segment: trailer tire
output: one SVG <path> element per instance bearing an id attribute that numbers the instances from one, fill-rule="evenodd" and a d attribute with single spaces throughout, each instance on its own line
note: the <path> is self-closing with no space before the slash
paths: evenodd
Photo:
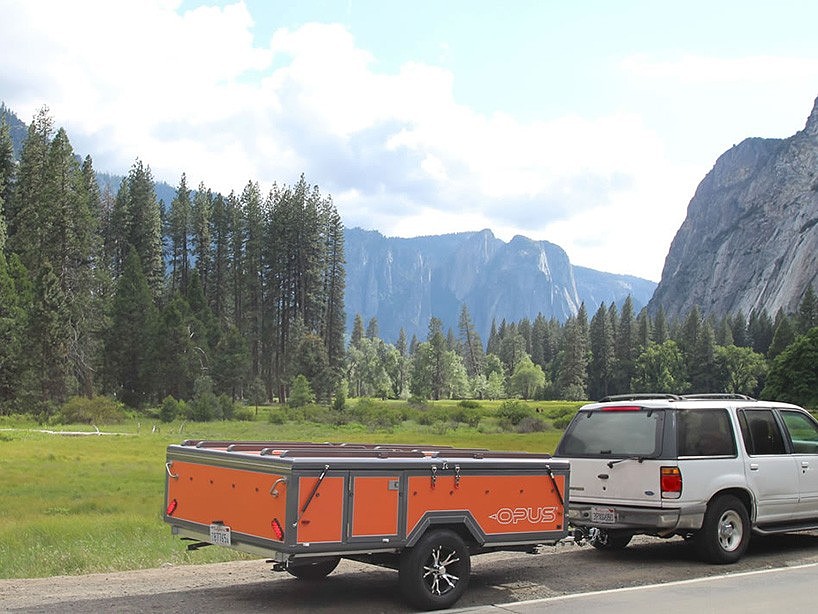
<path id="1" fill-rule="evenodd" d="M 298 579 L 310 581 L 321 580 L 331 573 L 338 565 L 340 561 L 340 557 L 326 557 L 303 562 L 292 563 L 287 566 L 287 572 Z"/>
<path id="2" fill-rule="evenodd" d="M 427 610 L 444 609 L 450 607 L 462 596 L 468 585 L 471 567 L 469 550 L 463 539 L 456 532 L 446 529 L 436 529 L 426 533 L 414 547 L 405 549 L 401 554 L 399 564 L 399 582 L 401 593 L 410 604 L 419 609 Z"/>

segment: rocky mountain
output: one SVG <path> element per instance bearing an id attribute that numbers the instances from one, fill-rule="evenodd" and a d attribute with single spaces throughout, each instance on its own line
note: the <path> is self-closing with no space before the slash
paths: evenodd
<path id="1" fill-rule="evenodd" d="M 402 327 L 410 339 L 413 334 L 425 340 L 430 317 L 435 316 L 443 320 L 444 330 L 451 328 L 457 333 L 461 305 L 466 303 L 476 328 L 485 343 L 493 320 L 517 321 L 523 318 L 534 319 L 538 313 L 563 321 L 576 314 L 583 301 L 590 318 L 602 302 L 620 304 L 631 294 L 637 311 L 646 305 L 655 287 L 655 282 L 629 276 L 615 275 L 572 266 L 565 251 L 555 244 L 517 236 L 507 243 L 493 235 L 490 230 L 413 238 L 388 238 L 375 231 L 352 228 L 345 231 L 345 245 L 347 280 L 345 297 L 349 331 L 355 315 L 360 313 L 365 325 L 372 316 L 378 320 L 380 337 L 394 343 Z"/>
<path id="2" fill-rule="evenodd" d="M 787 313 L 795 310 L 808 286 L 815 284 L 818 276 L 818 98 L 804 129 L 787 139 L 749 138 L 722 154 L 699 185 L 689 205 L 686 218 L 672 242 L 661 279 L 649 307 L 654 313 L 661 303 L 669 317 L 684 315 L 696 304 L 706 314 L 720 315 L 764 309 L 773 317 L 780 307 Z"/>

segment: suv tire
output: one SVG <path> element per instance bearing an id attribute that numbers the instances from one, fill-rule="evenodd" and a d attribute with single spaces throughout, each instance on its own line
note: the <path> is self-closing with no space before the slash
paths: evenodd
<path id="1" fill-rule="evenodd" d="M 750 536 L 750 527 L 749 514 L 746 507 L 737 497 L 730 495 L 720 495 L 713 499 L 708 506 L 701 529 L 694 535 L 694 543 L 701 558 L 709 562 L 720 564 L 729 564 L 738 561 L 747 550 Z"/>

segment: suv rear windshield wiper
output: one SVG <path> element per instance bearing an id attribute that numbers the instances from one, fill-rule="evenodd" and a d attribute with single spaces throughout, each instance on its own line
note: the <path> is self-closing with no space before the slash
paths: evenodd
<path id="1" fill-rule="evenodd" d="M 608 461 L 607 466 L 612 469 L 614 465 L 625 461 L 634 460 L 641 463 L 645 460 L 653 458 L 649 456 L 639 456 L 633 455 L 625 457 Z"/>

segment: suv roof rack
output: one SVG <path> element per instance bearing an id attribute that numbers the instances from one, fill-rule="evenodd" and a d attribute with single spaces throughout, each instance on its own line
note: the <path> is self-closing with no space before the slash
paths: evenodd
<path id="1" fill-rule="evenodd" d="M 632 393 L 628 394 L 610 395 L 598 401 L 600 403 L 616 401 L 625 401 L 648 400 L 654 399 L 675 400 L 680 400 L 684 397 L 669 393 Z"/>
<path id="2" fill-rule="evenodd" d="M 728 393 L 704 393 L 700 394 L 692 394 L 682 395 L 681 399 L 688 400 L 738 400 L 753 401 L 757 400 L 744 394 Z"/>

